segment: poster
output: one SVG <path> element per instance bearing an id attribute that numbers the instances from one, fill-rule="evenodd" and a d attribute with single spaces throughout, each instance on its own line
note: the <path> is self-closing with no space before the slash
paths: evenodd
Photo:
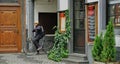
<path id="1" fill-rule="evenodd" d="M 88 17 L 88 40 L 89 42 L 93 42 L 95 38 L 95 6 L 93 5 L 89 5 L 88 8 L 88 15 L 87 13 Z"/>
<path id="2" fill-rule="evenodd" d="M 60 23 L 59 27 L 60 25 L 60 32 L 65 32 L 66 28 L 65 25 L 66 27 L 66 21 L 65 12 L 60 12 L 59 15 L 60 21 L 59 25 Z"/>

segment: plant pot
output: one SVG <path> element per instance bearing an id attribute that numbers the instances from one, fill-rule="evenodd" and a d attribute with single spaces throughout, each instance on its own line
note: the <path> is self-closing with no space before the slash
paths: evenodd
<path id="1" fill-rule="evenodd" d="M 94 61 L 93 64 L 105 64 L 107 63 L 96 61 Z"/>
<path id="2" fill-rule="evenodd" d="M 105 62 L 94 61 L 94 63 L 92 64 L 120 64 L 120 62 L 109 62 L 105 63 Z"/>
<path id="3" fill-rule="evenodd" d="M 109 62 L 106 64 L 120 64 L 119 62 Z"/>

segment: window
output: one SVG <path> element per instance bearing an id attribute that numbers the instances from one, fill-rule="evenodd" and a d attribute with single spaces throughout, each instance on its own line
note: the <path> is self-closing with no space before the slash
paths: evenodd
<path id="1" fill-rule="evenodd" d="M 18 0 L 0 0 L 0 3 L 18 3 Z"/>
<path id="2" fill-rule="evenodd" d="M 120 26 L 120 3 L 115 3 L 117 4 L 109 4 L 108 10 L 109 8 L 108 13 L 108 19 L 109 21 L 111 18 L 115 21 L 113 21 L 115 26 Z M 108 21 L 107 22 L 106 24 L 108 24 Z"/>
<path id="3" fill-rule="evenodd" d="M 84 21 L 85 15 L 85 11 L 84 0 L 75 0 L 74 3 L 74 14 L 75 28 L 77 30 L 84 30 L 85 26 L 84 22 L 85 23 Z"/>
<path id="4" fill-rule="evenodd" d="M 45 12 L 39 12 L 39 22 L 42 26 L 43 24 L 44 29 L 46 34 L 54 34 L 56 29 L 53 29 L 53 27 L 57 26 L 57 13 Z"/>

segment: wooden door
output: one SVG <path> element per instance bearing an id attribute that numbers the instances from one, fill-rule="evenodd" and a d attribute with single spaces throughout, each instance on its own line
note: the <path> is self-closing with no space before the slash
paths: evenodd
<path id="1" fill-rule="evenodd" d="M 20 21 L 20 8 L 18 7 L 0 7 L 0 52 L 20 52 L 21 50 L 21 38 L 20 31 L 21 31 L 20 24 L 21 26 Z"/>

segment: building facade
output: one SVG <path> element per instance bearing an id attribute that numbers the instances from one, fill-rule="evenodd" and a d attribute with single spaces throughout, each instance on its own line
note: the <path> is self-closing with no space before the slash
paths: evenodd
<path id="1" fill-rule="evenodd" d="M 71 50 L 72 48 L 72 52 L 75 53 L 86 54 L 88 58 L 90 64 L 92 64 L 93 61 L 91 52 L 92 48 L 93 44 L 94 45 L 93 41 L 94 41 L 96 35 L 98 34 L 98 36 L 101 32 L 105 33 L 107 24 L 111 17 L 112 18 L 114 19 L 113 23 L 114 21 L 114 27 L 115 37 L 117 52 L 117 60 L 120 60 L 119 58 L 120 58 L 119 56 L 120 50 L 119 51 L 120 47 L 119 39 L 120 27 L 119 23 L 120 21 L 119 15 L 120 4 L 119 6 L 120 1 L 118 0 L 113 0 L 115 1 L 111 0 L 70 0 L 69 8 L 70 10 L 71 25 L 72 29 L 72 38 L 73 38 L 71 42 L 73 44 L 70 47 Z"/>
<path id="2" fill-rule="evenodd" d="M 30 38 L 33 37 L 32 29 L 34 28 L 34 23 L 36 23 L 38 22 L 42 24 L 46 32 L 46 39 L 50 39 L 53 40 L 55 30 L 51 29 L 55 26 L 60 24 L 60 21 L 59 21 L 61 12 L 63 12 L 68 9 L 70 14 L 71 28 L 71 36 L 70 43 L 68 43 L 68 48 L 70 53 L 86 54 L 88 58 L 90 64 L 92 64 L 93 59 L 92 58 L 91 50 L 94 43 L 93 42 L 96 35 L 101 33 L 101 32 L 105 33 L 106 29 L 106 25 L 108 24 L 108 20 L 113 17 L 114 21 L 115 34 L 116 46 L 118 54 L 117 58 L 119 61 L 120 45 L 119 41 L 120 39 L 120 1 L 118 0 L 0 0 L 0 42 L 0 52 L 22 52 L 22 48 L 23 50 L 24 48 L 29 50 L 32 51 L 34 50 L 34 46 L 31 44 L 27 44 L 26 42 L 26 38 Z M 63 5 L 64 3 L 64 7 Z"/>

